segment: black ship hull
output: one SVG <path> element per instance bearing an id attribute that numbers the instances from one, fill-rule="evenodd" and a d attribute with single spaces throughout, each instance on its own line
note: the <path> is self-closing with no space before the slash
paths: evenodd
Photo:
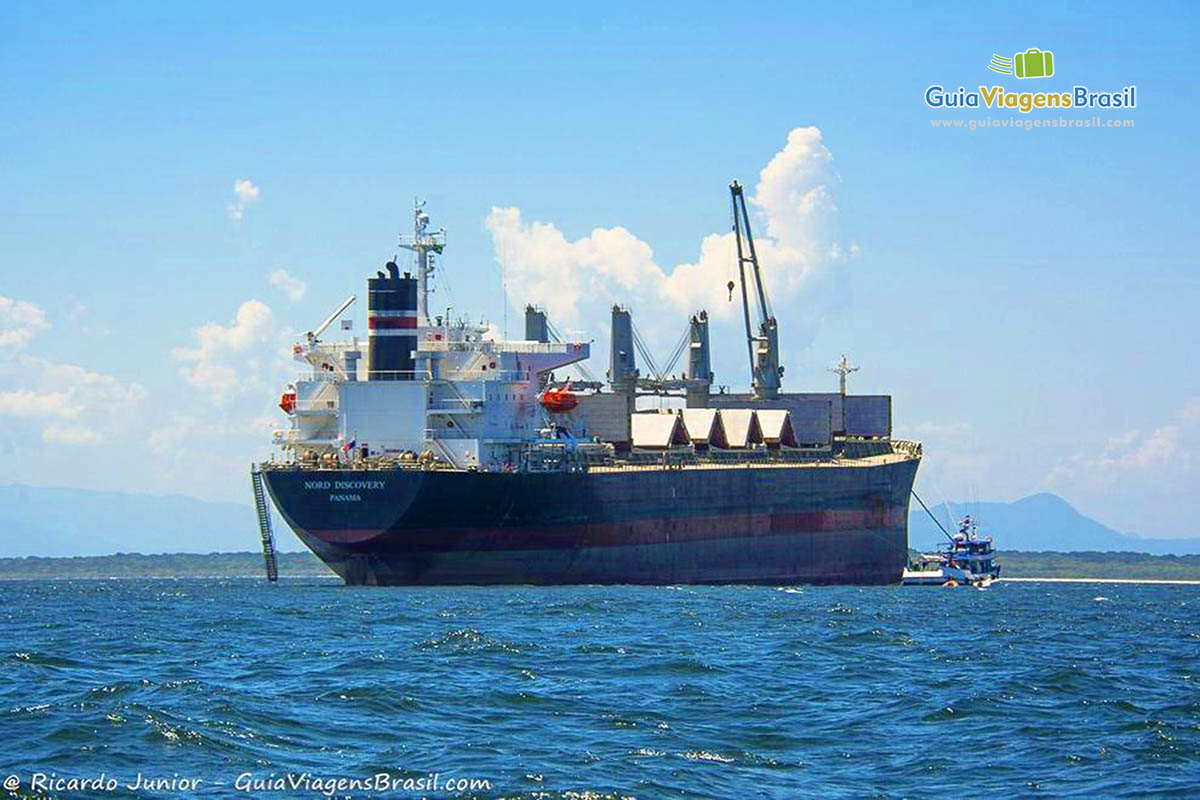
<path id="1" fill-rule="evenodd" d="M 551 473 L 498 473 L 408 469 L 378 470 L 304 470 L 273 467 L 263 472 L 272 500 L 301 540 L 349 584 L 394 585 L 503 584 L 886 584 L 899 582 L 907 557 L 908 500 L 919 460 L 893 457 L 867 464 L 749 465 L 681 469 L 627 468 Z"/>

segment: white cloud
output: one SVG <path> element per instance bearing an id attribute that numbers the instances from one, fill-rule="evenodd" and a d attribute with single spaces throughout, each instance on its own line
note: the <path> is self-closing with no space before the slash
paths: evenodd
<path id="1" fill-rule="evenodd" d="M 44 312 L 32 303 L 0 297 L 0 387 L 0 433 L 16 439 L 23 439 L 38 428 L 31 428 L 30 421 L 44 425 L 41 429 L 41 441 L 59 444 L 78 444 L 101 440 L 105 430 L 125 426 L 131 418 L 130 412 L 146 395 L 145 389 L 136 383 L 123 383 L 113 376 L 94 372 L 78 365 L 58 362 L 21 352 L 38 331 L 48 329 L 50 325 Z"/>
<path id="2" fill-rule="evenodd" d="M 51 417 L 66 418 L 77 417 L 82 410 L 80 406 L 72 402 L 71 393 L 67 391 L 47 392 L 37 392 L 27 389 L 0 393 L 0 415 L 33 418 Z"/>
<path id="3" fill-rule="evenodd" d="M 543 305 L 558 325 L 579 322 L 582 303 L 594 301 L 606 306 L 614 294 L 610 287 L 628 291 L 637 289 L 652 297 L 660 291 L 665 276 L 653 261 L 651 247 L 624 228 L 596 229 L 588 236 L 575 241 L 568 241 L 561 231 L 552 224 L 537 222 L 525 223 L 518 208 L 493 208 L 485 221 L 497 253 L 502 253 L 509 287 L 516 297 Z"/>
<path id="4" fill-rule="evenodd" d="M 271 431 L 282 426 L 283 418 L 266 414 L 259 414 L 249 419 L 232 417 L 209 419 L 192 416 L 175 415 L 169 423 L 155 428 L 147 435 L 147 449 L 158 455 L 181 454 L 186 458 L 188 442 L 203 441 L 211 443 L 219 439 L 240 443 L 247 440 L 251 443 L 248 449 L 269 442 Z"/>
<path id="5" fill-rule="evenodd" d="M 148 392 L 139 384 L 122 382 L 112 376 L 96 373 L 76 365 L 55 362 L 40 358 L 22 355 L 0 367 L 0 380 L 25 384 L 11 391 L 0 392 L 0 432 L 25 439 L 32 431 L 28 421 L 41 424 L 41 440 L 48 443 L 73 445 L 99 442 L 109 434 L 130 435 L 132 422 Z"/>
<path id="6" fill-rule="evenodd" d="M 227 215 L 233 222 L 239 222 L 243 217 L 248 206 L 259 201 L 261 194 L 261 189 L 248 179 L 241 178 L 234 181 L 233 190 L 236 199 L 226 206 Z"/>
<path id="7" fill-rule="evenodd" d="M 523 219 L 520 209 L 494 207 L 486 219 L 497 260 L 504 265 L 508 286 L 520 302 L 541 303 L 559 326 L 584 324 L 593 330 L 607 329 L 609 308 L 614 301 L 635 303 L 647 310 L 672 309 L 681 316 L 703 306 L 715 317 L 729 317 L 739 308 L 728 302 L 727 282 L 737 276 L 733 233 L 713 233 L 701 239 L 697 261 L 665 269 L 656 262 L 651 246 L 623 227 L 597 228 L 582 238 L 570 241 L 554 224 Z M 755 242 L 773 303 L 787 302 L 820 265 L 844 258 L 855 251 L 836 242 L 834 191 L 840 181 L 832 166 L 832 156 L 816 127 L 791 130 L 784 148 L 762 169 L 753 197 Z"/>
<path id="8" fill-rule="evenodd" d="M 1183 425 L 1187 427 L 1200 427 L 1200 397 L 1193 397 L 1183 404 L 1176 416 L 1178 421 Z"/>
<path id="9" fill-rule="evenodd" d="M 278 269 L 271 272 L 268 277 L 270 285 L 279 289 L 293 302 L 299 302 L 306 294 L 307 286 L 305 282 L 291 275 L 284 269 Z"/>
<path id="10" fill-rule="evenodd" d="M 295 331 L 277 324 L 270 307 L 256 299 L 241 303 L 229 323 L 208 323 L 193 330 L 191 346 L 174 348 L 171 355 L 180 365 L 180 376 L 190 385 L 184 389 L 193 400 L 187 405 L 199 405 L 201 410 L 169 409 L 146 426 L 145 447 L 155 466 L 157 479 L 168 485 L 184 481 L 207 495 L 239 496 L 243 490 L 238 471 L 230 471 L 229 465 L 264 457 L 272 451 L 271 429 L 286 426 L 286 418 L 276 405 L 282 388 L 297 370 L 290 347 Z"/>
<path id="11" fill-rule="evenodd" d="M 995 485 L 993 478 L 994 466 L 987 448 L 980 446 L 977 433 L 968 422 L 937 423 L 933 422 L 920 422 L 915 424 L 896 426 L 894 438 L 921 441 L 924 458 L 916 479 L 920 487 L 928 486 L 931 491 L 925 500 L 938 503 L 949 500 L 971 497 L 980 485 Z"/>
<path id="12" fill-rule="evenodd" d="M 1109 437 L 1098 452 L 1081 452 L 1061 461 L 1051 471 L 1045 482 L 1052 487 L 1072 487 L 1094 493 L 1107 491 L 1116 486 L 1128 487 L 1133 483 L 1144 482 L 1160 488 L 1172 485 L 1181 480 L 1190 481 L 1200 456 L 1200 397 L 1194 397 L 1185 402 L 1166 423 L 1151 430 L 1132 429 Z"/>
<path id="13" fill-rule="evenodd" d="M 248 367 L 254 366 L 261 345 L 268 344 L 275 335 L 272 310 L 264 303 L 253 299 L 240 304 L 232 324 L 225 326 L 218 323 L 209 323 L 194 330 L 196 346 L 192 348 L 178 347 L 172 350 L 173 358 L 188 365 L 181 368 L 181 373 L 189 383 L 212 392 L 212 399 L 219 403 L 238 388 L 240 380 L 238 365 L 230 357 L 243 356 L 237 361 Z"/>
<path id="14" fill-rule="evenodd" d="M 68 295 L 67 299 L 68 305 L 67 318 L 73 322 L 79 322 L 85 317 L 88 312 L 88 306 L 73 295 Z"/>
<path id="15" fill-rule="evenodd" d="M 25 347 L 39 331 L 49 329 L 50 325 L 44 312 L 34 304 L 27 302 L 0 296 L 0 349 L 20 349 Z"/>
<path id="16" fill-rule="evenodd" d="M 922 422 L 907 426 L 897 426 L 895 434 L 897 438 L 915 439 L 921 441 L 929 441 L 934 440 L 954 443 L 960 445 L 967 444 L 973 435 L 973 430 L 970 424 L 965 422 L 947 423 Z"/>
<path id="17" fill-rule="evenodd" d="M 1155 425 L 1114 433 L 1090 446 L 1082 444 L 1076 452 L 1064 454 L 1045 474 L 1043 486 L 1071 498 L 1084 512 L 1118 528 L 1152 536 L 1200 536 L 1196 521 L 1200 516 L 1200 494 L 1195 490 L 1200 484 L 1200 395 L 1182 402 L 1177 410 Z"/>
<path id="18" fill-rule="evenodd" d="M 99 443 L 103 437 L 94 429 L 77 426 L 65 426 L 49 425 L 42 429 L 42 438 L 44 442 L 54 444 L 79 445 L 87 445 Z"/>

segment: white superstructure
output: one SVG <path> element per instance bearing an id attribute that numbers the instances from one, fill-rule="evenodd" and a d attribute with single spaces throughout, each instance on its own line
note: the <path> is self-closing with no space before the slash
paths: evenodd
<path id="1" fill-rule="evenodd" d="M 591 346 L 585 342 L 497 341 L 487 338 L 487 327 L 444 316 L 430 316 L 428 309 L 428 280 L 444 244 L 444 232 L 428 233 L 428 216 L 419 204 L 414 211 L 414 234 L 400 245 L 415 252 L 416 306 L 415 333 L 411 373 L 387 380 L 369 380 L 370 340 L 324 342 L 320 336 L 351 305 L 352 297 L 292 351 L 296 360 L 305 365 L 305 372 L 288 387 L 280 403 L 291 420 L 288 429 L 275 431 L 274 441 L 299 461 L 385 457 L 437 460 L 458 468 L 503 469 L 516 466 L 525 447 L 544 438 L 550 418 L 539 397 L 550 371 L 588 358 Z"/>

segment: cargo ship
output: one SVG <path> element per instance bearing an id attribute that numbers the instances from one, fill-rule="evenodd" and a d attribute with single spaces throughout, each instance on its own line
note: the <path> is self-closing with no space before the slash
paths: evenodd
<path id="1" fill-rule="evenodd" d="M 702 309 L 689 317 L 674 356 L 659 370 L 626 307 L 612 306 L 608 375 L 598 381 L 587 367 L 591 343 L 562 338 L 541 307 L 526 306 L 524 340 L 496 341 L 481 324 L 429 311 L 429 284 L 445 248 L 445 230 L 433 230 L 421 203 L 415 206 L 413 232 L 399 241 L 411 263 L 402 270 L 395 256 L 367 282 L 367 337 L 327 341 L 327 333 L 356 300 L 352 295 L 292 348 L 304 371 L 279 398 L 289 426 L 273 432 L 274 456 L 251 467 L 265 544 L 270 538 L 266 496 L 300 539 L 349 585 L 550 584 L 885 584 L 899 582 L 907 559 L 908 501 L 922 453 L 919 442 L 892 439 L 891 396 L 848 394 L 846 376 L 855 369 L 841 359 L 839 392 L 784 393 L 778 331 L 760 269 L 742 187 L 735 180 L 730 191 L 751 392 L 713 391 L 708 316 Z M 640 409 L 638 400 L 650 396 L 663 408 Z M 564 381 L 568 367 L 582 376 Z M 670 374 L 682 357 L 685 370 Z"/>

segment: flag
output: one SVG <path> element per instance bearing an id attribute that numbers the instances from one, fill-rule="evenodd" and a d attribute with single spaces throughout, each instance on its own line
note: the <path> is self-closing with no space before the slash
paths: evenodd
<path id="1" fill-rule="evenodd" d="M 356 440 L 352 438 L 352 439 L 347 442 L 343 445 L 341 449 L 345 452 L 350 452 L 354 448 L 356 444 Z"/>

